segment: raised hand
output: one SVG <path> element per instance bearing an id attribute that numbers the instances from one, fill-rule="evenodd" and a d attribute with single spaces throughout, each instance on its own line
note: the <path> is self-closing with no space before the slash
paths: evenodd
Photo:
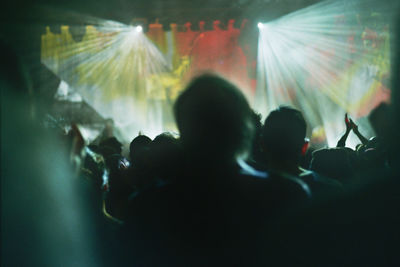
<path id="1" fill-rule="evenodd" d="M 368 143 L 368 139 L 363 136 L 359 131 L 358 129 L 358 125 L 354 123 L 355 122 L 350 119 L 350 123 L 354 133 L 355 133 L 361 142 L 362 144 L 366 145 Z"/>
<path id="2" fill-rule="evenodd" d="M 345 116 L 345 119 L 346 131 L 343 135 L 339 140 L 337 144 L 337 147 L 345 147 L 345 144 L 348 136 L 352 129 L 351 119 L 350 121 L 346 112 Z"/>
<path id="3" fill-rule="evenodd" d="M 346 132 L 350 132 L 353 128 L 352 122 L 351 118 L 349 121 L 348 115 L 346 112 L 345 117 L 345 122 L 346 128 Z"/>
<path id="4" fill-rule="evenodd" d="M 358 125 L 356 125 L 352 119 L 350 119 L 350 123 L 351 127 L 353 130 L 354 131 L 358 131 Z"/>

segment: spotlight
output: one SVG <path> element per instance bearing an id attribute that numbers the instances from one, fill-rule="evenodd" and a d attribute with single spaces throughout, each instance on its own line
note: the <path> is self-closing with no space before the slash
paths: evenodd
<path id="1" fill-rule="evenodd" d="M 143 30 L 142 26 L 138 25 L 139 26 L 135 26 L 137 27 L 135 28 L 138 33 L 142 32 Z"/>
<path id="2" fill-rule="evenodd" d="M 254 99 L 254 109 L 265 116 L 283 103 L 297 108 L 302 112 L 308 125 L 313 129 L 315 141 L 323 143 L 325 139 L 330 146 L 335 146 L 342 135 L 343 113 L 348 112 L 362 117 L 382 94 L 379 78 L 375 73 L 366 73 L 366 69 L 372 68 L 389 74 L 391 69 L 384 64 L 390 64 L 389 47 L 376 49 L 370 49 L 361 42 L 349 42 L 352 38 L 369 34 L 365 30 L 369 22 L 375 21 L 370 11 L 366 11 L 363 5 L 354 4 L 363 2 L 358 0 L 350 5 L 344 1 L 323 1 L 266 23 L 258 23 L 259 32 L 257 62 L 257 87 Z M 377 26 L 373 32 L 378 39 L 383 28 L 390 25 L 386 20 L 381 20 L 382 26 Z M 345 144 L 353 149 L 360 140 L 350 137 Z M 358 26 L 360 22 L 351 18 L 357 17 L 362 14 L 371 21 L 361 22 L 362 27 Z M 368 120 L 363 123 L 364 129 L 371 129 Z M 394 12 L 387 12 L 387 18 L 396 16 Z M 388 45 L 390 37 L 387 33 L 381 40 L 387 39 Z M 368 57 L 368 68 L 365 62 Z M 390 98 L 389 94 L 386 99 Z"/>

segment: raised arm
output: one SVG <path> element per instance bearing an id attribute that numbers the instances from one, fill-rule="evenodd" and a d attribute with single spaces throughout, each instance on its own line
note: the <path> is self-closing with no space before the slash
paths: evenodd
<path id="1" fill-rule="evenodd" d="M 349 134 L 352 129 L 352 127 L 351 123 L 348 118 L 347 113 L 345 115 L 345 120 L 346 130 L 344 134 L 339 140 L 336 147 L 345 147 L 345 145 L 347 138 Z"/>
<path id="2" fill-rule="evenodd" d="M 366 145 L 368 143 L 368 139 L 366 138 L 359 132 L 358 127 L 350 118 L 351 129 L 352 127 L 353 131 L 357 136 L 363 145 Z"/>

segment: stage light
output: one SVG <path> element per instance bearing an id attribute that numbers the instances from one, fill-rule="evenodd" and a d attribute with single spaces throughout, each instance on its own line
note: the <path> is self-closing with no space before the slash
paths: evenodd
<path id="1" fill-rule="evenodd" d="M 130 35 L 135 36 L 139 33 L 142 33 L 143 31 L 143 27 L 140 25 L 136 25 L 138 26 L 128 26 L 128 31 L 132 34 Z"/>
<path id="2" fill-rule="evenodd" d="M 161 112 L 163 106 L 155 98 L 163 95 L 166 91 L 162 80 L 169 71 L 169 66 L 164 56 L 155 45 L 144 33 L 141 25 L 126 25 L 108 23 L 103 29 L 101 22 L 96 27 L 86 26 L 86 33 L 81 42 L 68 41 L 61 51 L 54 43 L 54 34 L 50 33 L 43 36 L 43 45 L 48 48 L 42 55 L 42 62 L 56 74 L 64 79 L 69 85 L 76 92 L 104 118 L 111 118 L 117 130 L 115 134 L 119 140 L 128 143 L 141 131 L 152 138 L 156 135 L 167 130 L 162 122 L 166 115 Z M 56 52 L 59 57 L 56 65 L 53 56 Z M 65 39 L 69 38 L 67 33 Z"/>
<path id="3" fill-rule="evenodd" d="M 366 116 L 381 101 L 389 101 L 390 93 L 389 89 L 385 88 L 384 77 L 390 72 L 389 26 L 383 21 L 390 21 L 396 15 L 393 10 L 385 10 L 385 20 L 381 19 L 381 23 L 375 23 L 376 19 L 370 11 L 383 9 L 385 5 L 377 5 L 371 0 L 352 1 L 352 6 L 343 1 L 324 1 L 287 15 L 267 24 L 258 23 L 259 33 L 257 72 L 257 85 L 254 108 L 264 116 L 279 106 L 287 104 L 301 110 L 307 121 L 311 131 L 322 128 L 327 142 L 331 146 L 335 146 L 345 129 L 344 114 L 349 113 L 353 119 L 358 119 L 359 125 L 364 133 L 374 134 L 367 120 L 362 121 L 361 117 Z M 359 141 L 353 134 L 348 139 L 347 145 L 354 147 Z M 362 7 L 365 2 L 369 2 L 368 9 Z M 361 24 L 359 17 L 364 18 Z M 363 38 L 368 40 L 363 42 Z"/>
<path id="4" fill-rule="evenodd" d="M 259 29 L 260 29 L 264 28 L 264 24 L 260 22 L 257 24 L 257 25 Z"/>

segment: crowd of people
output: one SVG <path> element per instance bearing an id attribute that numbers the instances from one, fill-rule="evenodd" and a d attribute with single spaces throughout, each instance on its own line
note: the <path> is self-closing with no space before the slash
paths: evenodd
<path id="1" fill-rule="evenodd" d="M 2 44 L 0 49 L 2 58 L 0 66 L 2 137 L 2 266 L 267 266 L 394 266 L 400 263 L 397 253 L 400 236 L 400 194 L 398 177 L 398 145 L 394 131 L 398 126 L 392 115 L 392 106 L 383 103 L 370 117 L 378 113 L 392 123 L 373 125 L 378 136 L 368 139 L 361 134 L 355 122 L 343 114 L 346 131 L 336 147 L 316 150 L 307 158 L 309 142 L 306 138 L 307 125 L 300 111 L 288 106 L 282 106 L 271 112 L 264 121 L 250 107 L 241 91 L 229 81 L 213 74 L 204 74 L 194 79 L 178 98 L 174 106 L 174 116 L 180 134 L 162 133 L 153 139 L 145 135 L 138 135 L 132 140 L 128 157 L 122 156 L 122 145 L 114 136 L 87 146 L 77 126 L 73 126 L 67 135 L 42 127 L 37 116 L 28 77 L 19 59 L 9 46 Z M 358 136 L 360 143 L 355 149 L 346 147 L 347 136 L 352 133 Z M 394 106 L 399 105 L 394 97 Z"/>

